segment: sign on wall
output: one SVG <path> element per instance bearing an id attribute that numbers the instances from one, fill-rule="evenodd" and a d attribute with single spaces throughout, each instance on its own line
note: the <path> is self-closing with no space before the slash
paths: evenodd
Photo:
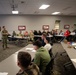
<path id="1" fill-rule="evenodd" d="M 44 30 L 49 30 L 49 25 L 43 25 L 42 28 Z"/>
<path id="2" fill-rule="evenodd" d="M 21 31 L 26 30 L 26 26 L 18 26 L 18 30 Z"/>
<path id="3" fill-rule="evenodd" d="M 70 25 L 64 25 L 64 29 L 69 29 L 70 27 Z"/>

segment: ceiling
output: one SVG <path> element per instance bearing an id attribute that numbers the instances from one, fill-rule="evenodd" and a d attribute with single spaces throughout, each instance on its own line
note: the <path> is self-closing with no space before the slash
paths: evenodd
<path id="1" fill-rule="evenodd" d="M 30 15 L 31 14 L 36 15 L 34 14 L 39 15 L 51 15 L 51 13 L 56 12 L 62 12 L 58 15 L 76 15 L 76 0 L 14 0 L 15 10 L 18 10 L 19 12 L 19 14 L 26 14 Z M 12 4 L 13 6 L 12 0 L 0 0 L 0 14 L 12 14 L 12 9 L 13 11 Z M 44 10 L 40 10 L 39 7 L 43 4 L 49 4 L 50 6 L 50 7 Z"/>

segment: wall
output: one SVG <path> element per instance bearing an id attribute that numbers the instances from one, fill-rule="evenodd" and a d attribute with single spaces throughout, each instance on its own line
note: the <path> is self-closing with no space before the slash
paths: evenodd
<path id="1" fill-rule="evenodd" d="M 60 25 L 60 29 L 64 29 L 64 25 L 68 24 L 71 25 L 70 30 L 73 30 L 72 25 L 76 24 L 76 17 L 73 17 L 69 16 L 71 17 L 65 16 L 28 16 L 22 15 L 24 16 L 12 15 L 3 15 L 5 16 L 0 16 L 0 26 L 6 26 L 7 29 L 9 33 L 12 33 L 12 31 L 16 31 L 18 34 L 18 25 L 25 25 L 26 26 L 26 30 L 30 31 L 31 30 L 42 30 L 42 25 L 49 25 L 50 26 L 50 30 L 54 29 L 55 21 L 56 20 L 61 20 Z"/>

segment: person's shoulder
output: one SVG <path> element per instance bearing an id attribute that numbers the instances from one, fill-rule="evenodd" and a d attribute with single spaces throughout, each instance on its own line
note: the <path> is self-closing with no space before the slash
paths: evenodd
<path id="1" fill-rule="evenodd" d="M 39 71 L 39 67 L 34 63 L 31 63 L 30 66 L 31 66 L 28 72 L 32 71 L 30 72 L 34 74 L 33 75 L 35 75 L 35 74 L 38 75 Z M 26 73 L 28 74 L 27 71 Z"/>
<path id="2" fill-rule="evenodd" d="M 49 42 L 48 44 L 44 45 L 47 46 L 51 46 Z"/>
<path id="3" fill-rule="evenodd" d="M 32 63 L 33 69 L 38 69 L 39 71 L 39 67 L 34 63 Z"/>

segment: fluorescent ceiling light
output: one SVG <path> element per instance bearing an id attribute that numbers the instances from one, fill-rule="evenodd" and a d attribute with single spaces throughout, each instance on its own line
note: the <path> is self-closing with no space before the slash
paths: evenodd
<path id="1" fill-rule="evenodd" d="M 16 11 L 12 11 L 12 14 L 18 14 L 20 12 Z"/>
<path id="2" fill-rule="evenodd" d="M 60 12 L 55 12 L 53 13 L 51 14 L 53 15 L 60 14 Z"/>
<path id="3" fill-rule="evenodd" d="M 44 5 L 46 4 L 42 5 L 39 9 L 46 9 L 51 5 Z"/>

